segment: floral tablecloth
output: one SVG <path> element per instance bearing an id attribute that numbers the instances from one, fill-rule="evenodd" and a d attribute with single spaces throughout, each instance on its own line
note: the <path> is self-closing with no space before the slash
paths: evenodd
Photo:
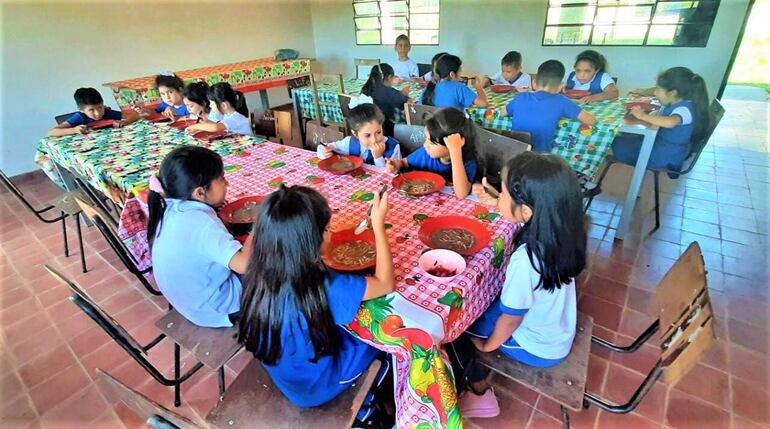
<path id="1" fill-rule="evenodd" d="M 389 190 L 390 207 L 386 225 L 393 255 L 397 291 L 388 295 L 363 303 L 354 322 L 347 326 L 351 332 L 363 340 L 394 355 L 396 373 L 397 422 L 399 428 L 462 428 L 452 373 L 442 345 L 453 340 L 469 326 L 492 302 L 501 288 L 513 236 L 517 228 L 483 206 L 468 199 L 459 201 L 452 194 L 438 193 L 417 199 Z M 354 175 L 336 176 L 317 169 L 318 158 L 312 152 L 263 142 L 241 153 L 224 158 L 229 185 L 228 201 L 244 196 L 269 194 L 282 183 L 289 185 L 305 185 L 315 188 L 327 198 L 333 213 L 331 229 L 336 230 L 355 225 L 363 218 L 375 191 L 385 184 L 390 185 L 393 176 L 373 169 L 361 170 Z M 452 280 L 441 282 L 427 278 L 418 267 L 418 258 L 427 247 L 417 238 L 420 224 L 425 218 L 443 215 L 457 215 L 473 217 L 484 223 L 492 238 L 488 246 L 474 256 L 466 258 L 467 270 Z M 133 198 L 125 207 L 121 222 L 136 232 L 143 232 L 145 217 L 142 204 Z M 145 236 L 143 248 L 137 239 L 131 242 L 135 253 L 146 259 L 150 257 Z"/>
<path id="2" fill-rule="evenodd" d="M 186 84 L 193 81 L 205 81 L 210 85 L 220 82 L 229 82 L 234 88 L 239 89 L 255 84 L 273 81 L 280 81 L 310 74 L 311 60 L 306 58 L 300 58 L 292 60 L 278 61 L 272 58 L 264 58 L 253 60 L 175 72 Z M 157 90 L 154 86 L 154 75 L 107 83 L 103 84 L 112 89 L 116 101 L 121 108 L 125 108 L 135 104 L 147 104 L 156 103 L 161 101 Z"/>
<path id="3" fill-rule="evenodd" d="M 118 203 L 123 203 L 128 195 L 134 194 L 146 188 L 150 174 L 158 169 L 163 157 L 180 144 L 192 144 L 207 147 L 223 155 L 237 153 L 265 140 L 260 138 L 244 136 L 236 136 L 210 142 L 202 142 L 166 124 L 156 124 L 145 121 L 141 121 L 119 129 L 108 128 L 83 135 L 75 135 L 60 137 L 49 137 L 39 140 L 35 160 L 51 179 L 62 185 L 61 180 L 53 162 L 86 179 L 92 185 Z"/>
<path id="4" fill-rule="evenodd" d="M 555 145 L 552 151 L 564 157 L 576 171 L 590 177 L 594 176 L 607 154 L 612 142 L 623 122 L 626 111 L 623 105 L 627 98 L 589 104 L 581 106 L 597 117 L 597 122 L 594 126 L 584 125 L 575 120 L 561 119 L 555 138 Z M 467 112 L 471 119 L 483 127 L 502 130 L 512 130 L 512 118 L 500 116 L 498 110 L 504 107 L 518 94 L 514 91 L 507 93 L 494 93 L 489 89 L 485 89 L 490 105 L 486 108 L 468 108 Z M 339 90 L 338 85 L 333 83 L 322 83 L 318 85 L 321 110 L 325 121 L 334 122 L 343 122 L 344 118 L 338 104 L 337 97 Z M 313 119 L 317 117 L 314 106 L 312 90 L 307 88 L 293 90 L 303 114 Z M 343 81 L 345 93 L 352 95 L 358 95 L 365 81 L 353 79 Z M 399 89 L 406 85 L 410 85 L 410 97 L 414 100 L 419 100 L 423 88 L 415 82 L 404 82 L 393 86 Z M 398 122 L 405 122 L 403 112 L 399 111 L 396 118 Z"/>

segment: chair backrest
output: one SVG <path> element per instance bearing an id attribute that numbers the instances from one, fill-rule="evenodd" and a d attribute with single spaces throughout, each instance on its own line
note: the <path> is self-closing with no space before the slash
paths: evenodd
<path id="1" fill-rule="evenodd" d="M 405 111 L 407 125 L 425 125 L 428 118 L 433 115 L 437 111 L 441 109 L 439 107 L 406 103 L 404 107 Z"/>
<path id="2" fill-rule="evenodd" d="M 97 376 L 96 381 L 98 386 L 110 403 L 121 402 L 130 410 L 143 420 L 148 422 L 151 427 L 164 427 L 161 425 L 149 423 L 152 420 L 156 422 L 159 420 L 173 428 L 196 428 L 201 427 L 190 420 L 168 409 L 149 398 L 134 390 L 115 378 L 111 375 L 100 368 L 96 368 L 96 372 Z"/>
<path id="3" fill-rule="evenodd" d="M 117 229 L 118 225 L 118 221 L 108 211 L 106 206 L 103 202 L 101 195 L 103 195 L 90 184 L 79 177 L 75 175 L 74 179 L 77 187 L 82 190 L 91 201 L 95 205 L 103 219 L 110 224 L 113 229 Z"/>
<path id="4" fill-rule="evenodd" d="M 481 169 L 480 170 L 478 180 L 482 177 L 486 177 L 489 183 L 493 186 L 498 189 L 502 181 L 501 172 L 508 160 L 521 153 L 531 149 L 530 145 L 515 139 L 491 132 L 477 125 L 474 125 L 476 129 L 476 138 L 475 142 L 477 155 Z"/>
<path id="5" fill-rule="evenodd" d="M 406 156 L 423 146 L 426 139 L 425 134 L 425 127 L 421 125 L 410 125 L 398 123 L 394 127 L 394 138 L 399 141 L 401 148 L 401 152 L 403 156 Z"/>
<path id="6" fill-rule="evenodd" d="M 664 371 L 664 381 L 672 386 L 691 369 L 716 339 L 714 327 L 713 312 L 708 292 L 705 266 L 701 250 L 697 242 L 693 242 L 666 274 L 656 288 L 656 296 L 659 315 L 660 332 L 662 340 L 660 361 Z"/>
<path id="7" fill-rule="evenodd" d="M 63 114 L 55 116 L 55 120 L 57 125 L 62 124 L 60 123 L 64 122 L 77 112 L 69 112 L 71 113 Z"/>
<path id="8" fill-rule="evenodd" d="M 486 128 L 488 131 L 508 137 L 519 141 L 524 143 L 531 144 L 531 133 L 526 131 L 506 130 L 501 130 Z"/>
<path id="9" fill-rule="evenodd" d="M 338 93 L 338 102 L 344 118 L 348 117 L 351 109 L 350 109 L 349 105 L 351 100 L 351 96 L 349 95 L 340 93 L 339 95 Z"/>
<path id="10" fill-rule="evenodd" d="M 688 173 L 696 164 L 703 150 L 707 144 L 724 115 L 725 110 L 721 103 L 717 99 L 713 99 L 709 107 L 709 126 L 707 127 L 703 136 L 699 141 L 692 142 L 690 150 L 690 161 L 687 167 L 682 170 L 682 174 Z"/>
<path id="11" fill-rule="evenodd" d="M 315 121 L 309 121 L 306 126 L 306 133 L 305 148 L 309 150 L 316 150 L 319 143 L 328 143 L 338 141 L 344 138 L 344 133 L 340 131 L 338 127 L 331 127 L 322 125 Z"/>
<path id="12" fill-rule="evenodd" d="M 423 77 L 426 73 L 431 72 L 432 67 L 430 63 L 417 63 L 419 77 Z"/>
<path id="13" fill-rule="evenodd" d="M 304 75 L 295 78 L 286 80 L 286 85 L 289 97 L 292 98 L 292 90 L 295 89 L 307 87 L 311 86 L 311 82 L 310 75 Z"/>
<path id="14" fill-rule="evenodd" d="M 354 65 L 356 73 L 356 79 L 363 80 L 367 79 L 370 73 L 372 68 L 381 63 L 380 59 L 370 59 L 354 58 Z"/>
<path id="15" fill-rule="evenodd" d="M 343 79 L 341 74 L 318 74 L 312 73 L 310 77 L 311 86 L 313 94 L 313 100 L 316 112 L 316 120 L 323 124 L 326 123 L 323 118 L 318 90 L 318 85 L 322 83 L 329 83 L 336 84 L 338 89 L 337 93 L 345 93 Z M 332 122 L 327 122 L 336 125 L 345 125 Z"/>

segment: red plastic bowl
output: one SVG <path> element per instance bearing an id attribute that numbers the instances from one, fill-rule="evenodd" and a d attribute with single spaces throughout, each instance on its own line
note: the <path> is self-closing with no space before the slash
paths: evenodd
<path id="1" fill-rule="evenodd" d="M 412 195 L 418 196 L 427 195 L 441 190 L 445 186 L 446 182 L 444 178 L 436 173 L 420 171 L 418 171 L 404 173 L 395 177 L 392 182 L 392 186 L 399 191 L 406 180 L 428 180 L 433 182 L 434 186 L 431 190 L 419 193 L 409 193 Z"/>
<path id="2" fill-rule="evenodd" d="M 515 86 L 507 85 L 492 85 L 491 87 L 491 91 L 497 93 L 507 93 L 512 91 L 517 88 L 513 87 Z"/>
<path id="3" fill-rule="evenodd" d="M 591 95 L 590 91 L 586 90 L 577 90 L 574 89 L 570 90 L 565 90 L 564 93 L 567 97 L 575 99 L 580 98 Z"/>
<path id="4" fill-rule="evenodd" d="M 343 175 L 351 172 L 359 168 L 361 168 L 364 162 L 362 158 L 354 156 L 346 156 L 334 155 L 319 162 L 318 166 L 321 170 L 337 175 Z M 342 170 L 332 169 L 332 165 L 343 159 L 348 159 L 352 164 L 352 168 Z"/>
<path id="5" fill-rule="evenodd" d="M 248 196 L 236 200 L 223 206 L 219 213 L 220 218 L 228 229 L 236 236 L 246 235 L 250 232 L 253 222 L 236 221 L 232 217 L 235 211 L 244 207 L 247 203 L 252 202 L 259 204 L 264 200 L 264 196 Z"/>
<path id="6" fill-rule="evenodd" d="M 228 137 L 231 136 L 229 132 L 225 130 L 221 131 L 199 131 L 193 134 L 192 137 L 198 140 L 210 142 L 211 141 Z"/>
<path id="7" fill-rule="evenodd" d="M 438 231 L 445 229 L 454 228 L 462 229 L 474 235 L 476 242 L 474 246 L 466 251 L 457 253 L 466 256 L 471 256 L 488 246 L 491 239 L 490 233 L 484 224 L 472 218 L 461 216 L 442 216 L 440 217 L 429 217 L 422 222 L 418 235 L 423 244 L 431 248 L 439 248 L 433 244 L 431 239 L 432 235 Z"/>
<path id="8" fill-rule="evenodd" d="M 343 230 L 342 231 L 332 232 L 329 244 L 322 250 L 322 259 L 328 267 L 338 271 L 361 271 L 376 267 L 376 257 L 371 263 L 355 266 L 341 265 L 337 264 L 333 261 L 331 256 L 333 250 L 342 244 L 361 240 L 375 246 L 375 239 L 373 230 L 368 229 L 358 235 L 355 234 L 355 228 Z"/>
<path id="9" fill-rule="evenodd" d="M 115 120 L 109 119 L 101 119 L 103 120 L 99 120 L 88 123 L 86 127 L 96 130 L 113 127 L 113 122 L 114 124 Z"/>
<path id="10" fill-rule="evenodd" d="M 192 125 L 198 122 L 194 119 L 180 119 L 170 124 L 171 127 L 181 130 L 183 130 Z"/>
<path id="11" fill-rule="evenodd" d="M 154 123 L 165 122 L 170 122 L 173 120 L 170 118 L 165 116 L 161 113 L 153 113 L 146 117 L 147 120 Z"/>
<path id="12" fill-rule="evenodd" d="M 660 107 L 659 105 L 647 102 L 641 101 L 635 101 L 631 102 L 624 103 L 624 107 L 629 110 L 634 107 L 638 106 L 644 111 L 649 113 L 650 112 L 659 109 Z"/>

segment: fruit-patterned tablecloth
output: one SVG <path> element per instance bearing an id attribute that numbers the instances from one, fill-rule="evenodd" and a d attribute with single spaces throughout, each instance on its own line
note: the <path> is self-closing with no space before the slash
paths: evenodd
<path id="1" fill-rule="evenodd" d="M 235 89 L 244 89 L 251 85 L 295 78 L 310 73 L 311 60 L 306 58 L 300 58 L 292 60 L 277 61 L 272 57 L 253 60 L 175 72 L 186 84 L 195 81 L 205 81 L 210 85 L 220 82 L 229 82 Z M 150 104 L 160 102 L 160 96 L 154 85 L 155 75 L 107 83 L 103 84 L 112 89 L 116 101 L 121 108 L 129 107 L 135 104 Z"/>
<path id="2" fill-rule="evenodd" d="M 623 122 L 626 111 L 623 105 L 627 98 L 619 99 L 588 104 L 581 106 L 597 117 L 597 123 L 592 126 L 584 125 L 575 120 L 563 119 L 559 123 L 552 151 L 564 157 L 577 172 L 589 177 L 594 176 L 607 154 L 612 142 Z M 517 92 L 495 93 L 489 89 L 485 89 L 490 104 L 489 108 L 468 108 L 467 112 L 471 119 L 483 127 L 502 130 L 512 130 L 512 118 L 499 116 L 499 109 L 503 108 L 516 96 Z M 320 107 L 325 121 L 343 122 L 344 118 L 338 104 L 337 95 L 340 91 L 336 83 L 320 83 L 319 88 Z M 307 88 L 293 90 L 304 115 L 313 119 L 317 117 L 314 106 L 312 90 Z M 345 93 L 352 95 L 358 95 L 364 83 L 362 80 L 350 79 L 343 82 Z M 410 95 L 413 100 L 419 100 L 423 88 L 415 82 L 404 82 L 393 86 L 400 89 L 405 85 L 410 85 Z M 397 122 L 404 122 L 403 111 L 398 111 Z"/>
<path id="3" fill-rule="evenodd" d="M 51 179 L 62 185 L 61 180 L 54 163 L 85 179 L 92 185 L 118 203 L 123 203 L 128 195 L 137 193 L 146 188 L 150 174 L 157 170 L 164 156 L 173 149 L 182 144 L 192 144 L 207 147 L 223 155 L 237 153 L 265 140 L 260 138 L 244 136 L 235 136 L 210 142 L 202 142 L 166 124 L 156 124 L 145 121 L 140 121 L 119 129 L 109 128 L 91 132 L 87 134 L 45 138 L 40 140 L 38 144 L 35 160 Z"/>
<path id="4" fill-rule="evenodd" d="M 347 327 L 355 335 L 378 348 L 391 353 L 396 364 L 396 386 L 397 420 L 399 428 L 458 428 L 462 426 L 452 374 L 442 345 L 453 340 L 469 326 L 492 302 L 501 288 L 516 226 L 504 220 L 496 213 L 490 213 L 486 207 L 470 200 L 457 200 L 452 194 L 438 193 L 416 199 L 405 196 L 394 190 L 389 190 L 390 207 L 386 225 L 393 256 L 397 289 L 394 293 L 363 303 L 354 322 Z M 357 224 L 364 216 L 375 191 L 392 181 L 392 175 L 373 170 L 361 170 L 355 175 L 336 176 L 319 170 L 314 152 L 262 142 L 239 155 L 224 157 L 229 185 L 228 200 L 251 195 L 265 195 L 275 190 L 280 184 L 309 186 L 315 188 L 327 198 L 333 213 L 331 229 L 337 230 Z M 440 282 L 427 278 L 418 266 L 418 258 L 427 247 L 417 238 L 421 222 L 427 217 L 457 215 L 476 218 L 486 226 L 491 236 L 491 243 L 474 256 L 466 258 L 467 270 L 451 280 Z M 127 204 L 122 216 L 123 223 L 135 223 L 140 227 L 145 220 L 142 204 L 134 199 Z M 145 244 L 145 249 L 136 249 L 145 258 L 150 258 Z"/>

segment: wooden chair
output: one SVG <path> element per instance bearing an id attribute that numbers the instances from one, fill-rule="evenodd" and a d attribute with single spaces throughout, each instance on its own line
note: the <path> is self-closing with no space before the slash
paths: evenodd
<path id="1" fill-rule="evenodd" d="M 304 113 L 298 98 L 294 96 L 293 90 L 302 88 L 311 87 L 311 78 L 309 74 L 292 79 L 288 79 L 286 83 L 290 99 L 291 97 L 294 112 L 296 116 L 296 119 L 300 132 L 302 142 L 305 140 L 305 125 L 311 119 L 308 114 Z"/>
<path id="2" fill-rule="evenodd" d="M 120 210 L 114 202 L 86 181 L 75 175 L 73 175 L 75 186 L 85 194 L 88 198 L 88 200 L 101 210 L 104 216 L 104 220 L 110 224 L 113 228 L 117 228 L 118 224 L 118 218 L 120 214 Z M 106 206 L 108 201 L 111 207 Z"/>
<path id="3" fill-rule="evenodd" d="M 315 151 L 319 143 L 329 143 L 341 140 L 344 136 L 344 133 L 337 127 L 328 127 L 320 124 L 315 121 L 309 121 L 307 125 L 305 144 L 305 149 Z"/>
<path id="4" fill-rule="evenodd" d="M 221 396 L 225 390 L 225 379 L 224 366 L 242 347 L 237 338 L 238 334 L 236 327 L 224 328 L 211 328 L 196 326 L 175 310 L 171 310 L 154 324 L 157 328 L 178 346 L 190 352 L 196 360 L 202 363 L 207 367 L 218 372 L 219 392 Z"/>
<path id="5" fill-rule="evenodd" d="M 46 270 L 58 280 L 69 287 L 74 294 L 69 299 L 88 316 L 120 346 L 146 371 L 160 384 L 174 388 L 175 406 L 181 406 L 181 384 L 203 367 L 203 363 L 198 362 L 185 373 L 180 375 L 180 350 L 179 345 L 175 344 L 174 351 L 174 378 L 168 378 L 148 360 L 146 353 L 166 337 L 162 333 L 145 345 L 140 344 L 115 320 L 94 302 L 81 287 L 50 266 L 45 265 Z"/>
<path id="6" fill-rule="evenodd" d="M 439 107 L 416 104 L 405 103 L 404 108 L 405 109 L 406 123 L 410 125 L 425 125 L 428 118 L 433 115 L 437 111 L 441 109 Z"/>
<path id="7" fill-rule="evenodd" d="M 350 135 L 351 131 L 347 123 L 347 119 L 349 115 L 351 110 L 349 106 L 351 99 L 350 95 L 340 93 L 338 96 L 338 100 L 339 106 L 344 118 L 346 119 L 344 127 L 346 135 Z"/>
<path id="8" fill-rule="evenodd" d="M 259 362 L 253 360 L 240 374 L 228 389 L 218 404 L 213 408 L 203 422 L 196 422 L 178 415 L 127 386 L 101 369 L 97 369 L 97 383 L 109 400 L 121 402 L 153 428 L 233 428 L 261 428 L 292 429 L 309 427 L 323 429 L 349 428 L 373 383 L 380 365 L 380 361 L 375 361 L 366 372 L 343 393 L 331 401 L 318 407 L 306 408 L 299 408 L 290 403 L 276 387 Z"/>
<path id="9" fill-rule="evenodd" d="M 716 98 L 711 103 L 709 108 L 710 116 L 710 122 L 701 141 L 695 141 L 691 142 L 690 152 L 684 166 L 681 170 L 658 169 L 648 168 L 647 170 L 652 172 L 654 181 L 655 215 L 655 227 L 653 231 L 657 230 L 660 226 L 659 173 L 665 173 L 678 176 L 688 174 L 695 166 L 702 152 L 725 113 L 725 109 Z M 611 166 L 617 162 L 612 155 L 608 155 L 605 162 L 606 164 L 599 176 L 597 183 L 596 191 L 589 195 L 584 209 L 587 211 L 594 197 L 601 192 L 601 185 Z"/>
<path id="10" fill-rule="evenodd" d="M 525 131 L 505 130 L 501 130 L 490 128 L 485 128 L 485 130 L 507 137 L 511 138 L 524 143 L 531 144 L 531 133 Z"/>
<path id="11" fill-rule="evenodd" d="M 426 139 L 424 126 L 420 125 L 394 124 L 394 138 L 400 142 L 402 156 L 406 156 L 423 146 Z"/>
<path id="12" fill-rule="evenodd" d="M 80 217 L 81 211 L 75 201 L 77 197 L 83 198 L 83 194 L 78 190 L 67 192 L 61 195 L 44 207 L 36 210 L 26 198 L 23 193 L 1 169 L 0 171 L 0 180 L 7 189 L 36 217 L 42 222 L 49 224 L 61 222 L 65 256 L 69 258 L 69 248 L 67 236 L 66 219 L 71 216 L 75 221 L 81 262 L 82 272 L 87 272 L 82 235 Z M 53 215 L 53 217 L 48 218 L 47 215 Z"/>
<path id="13" fill-rule="evenodd" d="M 117 234 L 117 225 L 109 225 L 106 221 L 105 211 L 92 205 L 77 197 L 76 201 L 83 213 L 97 228 L 101 234 L 116 254 L 127 270 L 135 276 L 146 290 L 150 293 L 157 296 L 163 295 L 159 290 L 155 289 L 146 276 L 151 273 L 152 269 L 151 267 L 144 270 L 140 270 L 134 257 Z"/>
<path id="14" fill-rule="evenodd" d="M 530 145 L 521 141 L 492 132 L 475 124 L 476 134 L 476 138 L 475 142 L 477 155 L 481 165 L 480 177 L 486 177 L 490 185 L 500 191 L 502 182 L 501 173 L 503 168 L 509 159 L 521 153 L 531 149 Z"/>
<path id="15" fill-rule="evenodd" d="M 324 120 L 318 90 L 318 85 L 322 83 L 327 83 L 336 84 L 338 88 L 338 93 L 345 93 L 343 79 L 341 74 L 310 74 L 311 81 L 311 85 L 316 114 L 316 120 L 325 125 L 333 125 L 344 128 L 345 124 L 341 122 L 327 121 Z"/>
<path id="16" fill-rule="evenodd" d="M 716 339 L 714 327 L 713 312 L 707 288 L 705 266 L 698 242 L 692 242 L 656 287 L 659 317 L 637 338 L 628 346 L 617 345 L 596 336 L 591 336 L 591 342 L 619 353 L 634 353 L 655 334 L 660 332 L 661 343 L 659 359 L 636 390 L 625 404 L 616 404 L 584 390 L 585 382 L 584 374 L 587 367 L 588 347 L 586 340 L 589 323 L 586 315 L 578 315 L 578 328 L 572 350 L 564 363 L 546 370 L 522 365 L 494 353 L 481 354 L 479 362 L 504 376 L 515 380 L 558 402 L 561 407 L 564 426 L 569 428 L 569 408 L 574 410 L 594 405 L 607 412 L 623 414 L 633 411 L 661 376 L 667 385 L 673 386 L 694 366 Z M 578 390 L 579 384 L 583 385 L 582 400 L 578 401 Z"/>
<path id="17" fill-rule="evenodd" d="M 429 63 L 417 63 L 419 77 L 421 78 L 427 73 L 432 71 L 432 65 Z"/>
<path id="18" fill-rule="evenodd" d="M 379 65 L 381 63 L 380 59 L 370 59 L 354 58 L 354 64 L 356 76 L 356 79 L 363 80 L 367 79 L 372 67 Z M 365 73 L 362 78 L 361 70 L 363 69 Z"/>

